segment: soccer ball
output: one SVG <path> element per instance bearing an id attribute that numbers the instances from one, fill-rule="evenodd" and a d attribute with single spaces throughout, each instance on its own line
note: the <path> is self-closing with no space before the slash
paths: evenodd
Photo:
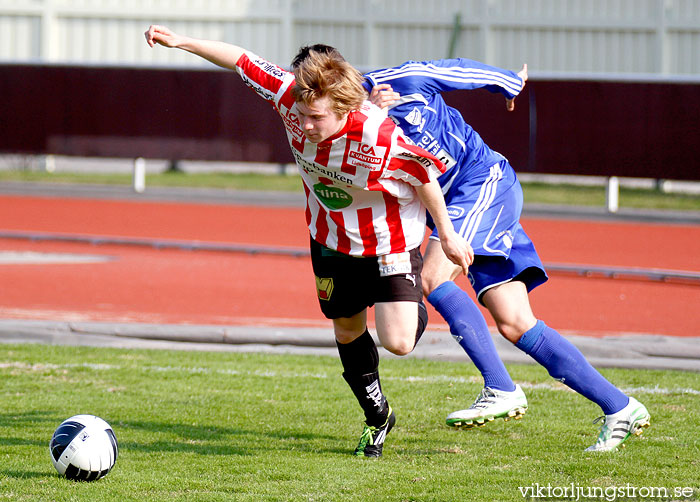
<path id="1" fill-rule="evenodd" d="M 58 473 L 69 479 L 79 481 L 93 481 L 105 476 L 114 466 L 118 453 L 118 444 L 114 432 L 108 423 L 101 418 L 91 415 L 76 415 L 62 422 L 55 431 L 49 445 L 52 462 Z"/>

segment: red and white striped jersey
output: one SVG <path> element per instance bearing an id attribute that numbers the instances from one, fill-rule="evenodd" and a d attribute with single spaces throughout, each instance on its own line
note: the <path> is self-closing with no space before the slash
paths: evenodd
<path id="1" fill-rule="evenodd" d="M 378 256 L 411 250 L 419 246 L 423 240 L 425 229 L 425 208 L 413 188 L 438 177 L 445 169 L 442 163 L 434 156 L 407 142 L 401 130 L 377 107 L 367 101 L 357 110 L 350 112 L 346 126 L 338 134 L 318 144 L 306 140 L 291 92 L 295 79 L 293 74 L 247 51 L 237 62 L 238 71 L 245 83 L 271 104 L 282 118 L 293 155 L 303 180 L 307 203 L 306 218 L 312 238 L 321 244 L 345 254 L 356 256 Z"/>

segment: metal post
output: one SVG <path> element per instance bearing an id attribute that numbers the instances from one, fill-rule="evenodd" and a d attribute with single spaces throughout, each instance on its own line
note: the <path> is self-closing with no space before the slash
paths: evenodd
<path id="1" fill-rule="evenodd" d="M 456 58 L 456 50 L 462 27 L 461 24 L 461 13 L 457 12 L 454 17 L 454 21 L 450 38 L 448 52 L 448 58 Z"/>
<path id="2" fill-rule="evenodd" d="M 146 162 L 144 158 L 139 157 L 134 160 L 133 173 L 133 188 L 135 192 L 139 193 L 143 193 L 145 190 L 145 182 Z"/>
<path id="3" fill-rule="evenodd" d="M 606 204 L 608 212 L 614 213 L 618 211 L 619 207 L 619 179 L 615 176 L 610 176 L 608 180 L 606 188 Z"/>
<path id="4" fill-rule="evenodd" d="M 48 154 L 43 157 L 43 163 L 45 171 L 49 173 L 54 173 L 56 169 L 56 164 L 54 155 Z"/>

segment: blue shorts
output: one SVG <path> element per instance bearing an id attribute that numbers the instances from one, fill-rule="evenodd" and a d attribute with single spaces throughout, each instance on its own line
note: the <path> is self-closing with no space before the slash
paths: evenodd
<path id="1" fill-rule="evenodd" d="M 456 231 L 469 242 L 475 252 L 475 259 L 469 270 L 469 278 L 480 302 L 483 294 L 492 287 L 514 280 L 522 281 L 529 291 L 547 281 L 548 277 L 532 242 L 519 223 L 523 202 L 522 189 L 514 171 L 507 161 L 503 160 L 493 166 L 479 170 L 465 170 L 455 176 L 445 197 L 447 209 Z M 432 220 L 428 214 L 428 226 L 433 229 L 430 239 L 439 239 Z"/>

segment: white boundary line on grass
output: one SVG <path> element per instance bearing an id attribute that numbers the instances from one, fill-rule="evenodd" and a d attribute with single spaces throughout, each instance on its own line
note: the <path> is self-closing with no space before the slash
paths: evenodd
<path id="1" fill-rule="evenodd" d="M 224 369 L 214 370 L 203 367 L 149 366 L 134 368 L 121 365 L 94 363 L 69 363 L 63 364 L 41 363 L 4 362 L 0 364 L 0 369 L 16 369 L 40 371 L 45 370 L 80 368 L 90 369 L 98 371 L 137 369 L 148 372 L 169 372 L 195 374 L 215 374 L 233 376 L 247 376 L 273 378 L 302 378 L 325 379 L 331 378 L 331 375 L 320 373 L 281 372 L 268 370 L 247 371 L 229 370 Z M 444 383 L 460 383 L 483 384 L 482 377 L 456 377 L 442 376 L 428 377 L 414 376 L 402 377 L 382 376 L 384 380 L 405 382 Z M 668 395 L 679 394 L 700 395 L 700 390 L 688 387 L 665 388 L 657 386 L 641 386 L 620 388 L 624 392 L 630 394 L 651 394 Z M 522 388 L 574 392 L 564 385 L 557 382 L 549 383 L 540 383 L 518 382 Z"/>

